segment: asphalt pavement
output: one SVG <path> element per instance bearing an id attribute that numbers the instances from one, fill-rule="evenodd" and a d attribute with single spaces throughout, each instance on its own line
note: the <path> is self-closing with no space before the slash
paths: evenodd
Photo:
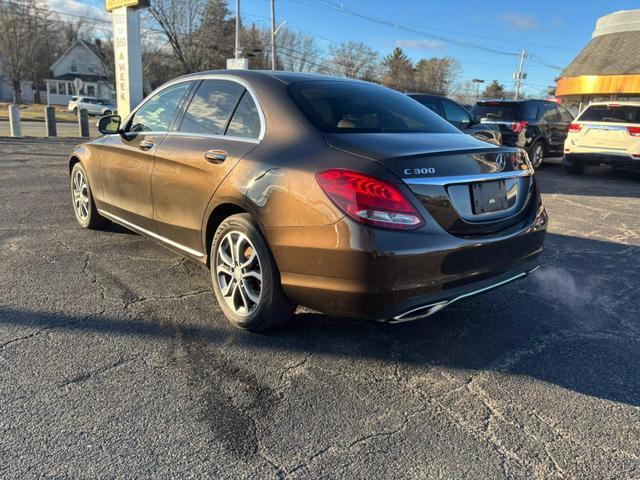
<path id="1" fill-rule="evenodd" d="M 573 178 L 556 163 L 543 166 L 538 175 L 551 221 L 540 271 L 527 279 L 456 304 L 428 319 L 398 326 L 331 318 L 301 309 L 288 325 L 260 336 L 240 331 L 227 324 L 212 295 L 208 271 L 141 237 L 113 225 L 102 231 L 83 230 L 75 223 L 70 202 L 66 161 L 73 146 L 68 140 L 0 139 L 0 478 L 163 478 L 174 477 L 247 478 L 407 478 L 640 479 L 640 176 L 596 168 Z"/>

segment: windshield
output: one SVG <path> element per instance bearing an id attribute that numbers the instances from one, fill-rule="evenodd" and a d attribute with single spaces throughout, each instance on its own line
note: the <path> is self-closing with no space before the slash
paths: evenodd
<path id="1" fill-rule="evenodd" d="M 588 107 L 580 116 L 579 121 L 609 122 L 614 123 L 640 123 L 640 106 L 622 105 L 594 105 Z"/>
<path id="2" fill-rule="evenodd" d="M 491 120 L 502 121 L 509 121 L 520 120 L 520 103 L 508 102 L 482 102 L 484 103 L 479 103 L 472 107 L 471 112 L 475 117 Z"/>
<path id="3" fill-rule="evenodd" d="M 335 133 L 460 133 L 457 129 L 431 111 L 402 93 L 380 86 L 363 83 L 324 80 L 295 83 L 288 88 L 289 92 L 295 102 L 308 119 L 321 131 Z"/>

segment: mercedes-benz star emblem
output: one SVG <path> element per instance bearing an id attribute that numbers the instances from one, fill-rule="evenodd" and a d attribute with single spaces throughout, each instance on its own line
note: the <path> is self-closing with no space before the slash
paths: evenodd
<path id="1" fill-rule="evenodd" d="M 503 171 L 506 165 L 505 155 L 503 153 L 499 153 L 501 154 L 498 154 L 495 161 L 497 169 L 497 171 Z"/>

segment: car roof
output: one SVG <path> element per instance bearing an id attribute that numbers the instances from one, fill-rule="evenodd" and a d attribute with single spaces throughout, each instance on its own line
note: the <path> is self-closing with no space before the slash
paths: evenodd
<path id="1" fill-rule="evenodd" d="M 198 72 L 179 77 L 181 79 L 197 78 L 206 75 L 227 75 L 242 78 L 248 80 L 259 78 L 275 78 L 286 84 L 291 84 L 306 81 L 340 81 L 358 83 L 370 83 L 365 81 L 343 77 L 319 74 L 298 72 L 258 70 L 237 70 L 214 70 Z"/>
<path id="2" fill-rule="evenodd" d="M 610 105 L 631 106 L 635 106 L 640 107 L 640 102 L 636 101 L 622 101 L 612 100 L 610 101 L 605 101 L 591 102 L 587 107 L 591 106 L 606 105 Z"/>

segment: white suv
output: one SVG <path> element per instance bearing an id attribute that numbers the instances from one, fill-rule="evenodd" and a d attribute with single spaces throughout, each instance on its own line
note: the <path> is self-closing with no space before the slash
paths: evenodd
<path id="1" fill-rule="evenodd" d="M 110 115 L 116 110 L 113 104 L 106 100 L 102 100 L 94 97 L 81 96 L 79 97 L 72 97 L 68 104 L 68 111 L 75 113 L 78 108 L 87 110 L 88 114 L 93 115 Z"/>
<path id="2" fill-rule="evenodd" d="M 570 125 L 564 147 L 564 158 L 563 163 L 569 173 L 576 174 L 582 173 L 586 166 L 603 164 L 622 169 L 640 170 L 640 102 L 613 101 L 591 103 Z"/>

